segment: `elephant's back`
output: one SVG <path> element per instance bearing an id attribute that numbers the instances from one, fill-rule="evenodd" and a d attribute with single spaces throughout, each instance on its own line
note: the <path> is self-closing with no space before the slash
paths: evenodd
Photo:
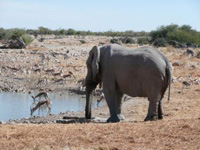
<path id="1" fill-rule="evenodd" d="M 115 45 L 116 46 L 111 46 L 109 53 L 110 61 L 115 64 L 112 65 L 118 65 L 122 67 L 129 66 L 136 66 L 139 68 L 147 67 L 152 69 L 154 68 L 161 69 L 165 67 L 166 67 L 166 59 L 164 55 L 157 50 L 151 47 L 146 47 L 140 48 L 133 50 L 125 48 L 124 49 L 120 49 L 121 46 L 117 46 Z"/>

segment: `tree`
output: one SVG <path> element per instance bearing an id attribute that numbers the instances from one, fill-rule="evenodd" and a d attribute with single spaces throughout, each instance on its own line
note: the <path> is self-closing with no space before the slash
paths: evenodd
<path id="1" fill-rule="evenodd" d="M 44 27 L 40 27 L 38 28 L 39 30 L 39 34 L 52 34 L 53 32 L 49 29 Z"/>
<path id="2" fill-rule="evenodd" d="M 69 29 L 66 31 L 66 35 L 75 35 L 76 31 L 73 29 Z"/>

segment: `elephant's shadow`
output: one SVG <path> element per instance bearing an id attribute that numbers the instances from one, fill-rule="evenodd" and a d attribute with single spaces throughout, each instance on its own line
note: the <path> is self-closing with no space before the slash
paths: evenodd
<path id="1" fill-rule="evenodd" d="M 104 118 L 99 118 L 85 119 L 85 117 L 78 117 L 64 116 L 63 119 L 57 120 L 56 119 L 56 123 L 66 124 L 75 123 L 106 123 L 106 120 L 108 119 Z"/>

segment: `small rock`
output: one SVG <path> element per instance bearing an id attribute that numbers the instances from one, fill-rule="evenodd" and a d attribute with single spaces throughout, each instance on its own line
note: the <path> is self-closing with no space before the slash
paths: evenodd
<path id="1" fill-rule="evenodd" d="M 20 38 L 13 40 L 8 40 L 5 45 L 4 44 L 1 48 L 17 49 L 19 49 L 26 48 L 25 44 L 22 38 L 20 36 Z"/>
<path id="2" fill-rule="evenodd" d="M 196 68 L 196 65 L 191 65 L 190 67 L 194 69 Z"/>
<path id="3" fill-rule="evenodd" d="M 196 56 L 198 58 L 200 58 L 200 52 L 198 52 Z"/>
<path id="4" fill-rule="evenodd" d="M 185 52 L 186 55 L 190 56 L 194 56 L 195 54 L 191 49 L 187 49 Z"/>
<path id="5" fill-rule="evenodd" d="M 176 66 L 180 66 L 184 63 L 180 62 L 175 62 L 171 65 Z"/>
<path id="6" fill-rule="evenodd" d="M 20 54 L 25 54 L 25 52 L 23 48 L 20 52 Z"/>

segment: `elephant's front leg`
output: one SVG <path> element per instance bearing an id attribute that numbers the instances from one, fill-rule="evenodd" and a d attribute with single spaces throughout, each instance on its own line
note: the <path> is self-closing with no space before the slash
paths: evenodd
<path id="1" fill-rule="evenodd" d="M 117 93 L 116 102 L 115 100 L 117 109 L 117 114 L 120 120 L 124 120 L 125 118 L 122 113 L 122 108 L 123 96 L 123 92 L 122 94 L 119 90 Z"/>
<path id="2" fill-rule="evenodd" d="M 117 95 L 118 95 L 116 90 L 114 90 L 104 89 L 104 93 L 105 95 L 106 101 L 108 105 L 110 113 L 110 118 L 107 119 L 107 122 L 119 122 L 120 120 L 117 114 L 118 114 L 118 109 L 116 103 L 117 105 L 116 101 Z"/>

